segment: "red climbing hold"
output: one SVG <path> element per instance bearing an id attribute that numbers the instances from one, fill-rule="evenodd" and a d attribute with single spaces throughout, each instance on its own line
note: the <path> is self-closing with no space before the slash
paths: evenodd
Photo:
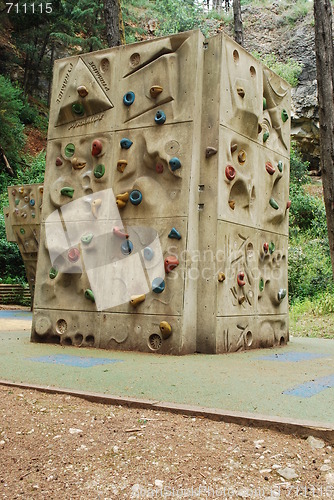
<path id="1" fill-rule="evenodd" d="M 78 248 L 74 247 L 68 251 L 68 258 L 70 262 L 74 263 L 78 261 L 80 257 L 80 252 Z"/>
<path id="2" fill-rule="evenodd" d="M 179 264 L 177 257 L 173 256 L 168 256 L 164 261 L 165 270 L 166 274 L 167 274 L 177 267 Z"/>
<path id="3" fill-rule="evenodd" d="M 93 141 L 92 146 L 92 154 L 93 156 L 97 156 L 101 154 L 102 150 L 102 145 L 101 141 L 96 139 L 96 140 Z"/>
<path id="4" fill-rule="evenodd" d="M 236 174 L 236 172 L 233 166 L 231 165 L 227 165 L 225 169 L 225 174 L 228 180 L 231 181 L 235 178 Z"/>
<path id="5" fill-rule="evenodd" d="M 239 272 L 237 276 L 237 281 L 238 285 L 242 287 L 242 285 L 243 287 L 246 283 L 244 279 L 245 275 L 244 272 Z"/>

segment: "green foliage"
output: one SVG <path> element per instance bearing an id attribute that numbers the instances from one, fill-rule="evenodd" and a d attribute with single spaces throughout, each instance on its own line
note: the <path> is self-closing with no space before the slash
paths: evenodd
<path id="1" fill-rule="evenodd" d="M 25 270 L 21 255 L 18 246 L 14 243 L 8 242 L 6 238 L 4 216 L 1 209 L 0 216 L 0 283 L 25 283 Z"/>
<path id="2" fill-rule="evenodd" d="M 312 8 L 312 3 L 307 0 L 287 0 L 280 2 L 280 7 L 281 15 L 283 20 L 283 24 L 287 24 L 291 26 L 295 25 L 296 22 L 306 17 Z"/>
<path id="3" fill-rule="evenodd" d="M 263 62 L 267 66 L 289 83 L 291 86 L 296 87 L 298 83 L 298 78 L 302 71 L 302 65 L 292 58 L 289 58 L 286 62 L 282 62 L 278 60 L 277 56 L 273 53 L 267 54 L 262 55 L 261 53 L 254 51 L 252 55 Z"/>
<path id="4" fill-rule="evenodd" d="M 24 127 L 20 120 L 20 115 L 22 111 L 23 107 L 21 96 L 21 91 L 18 87 L 14 87 L 8 79 L 1 75 L 0 76 L 0 145 L 3 149 L 6 156 L 12 168 L 16 170 L 21 160 L 21 156 L 20 152 L 25 142 Z"/>
<path id="5" fill-rule="evenodd" d="M 156 3 L 155 8 L 158 13 L 158 19 L 159 25 L 157 35 L 163 36 L 186 31 L 201 27 L 202 15 L 202 11 L 199 5 L 194 3 L 190 3 L 184 0 L 157 0 Z"/>

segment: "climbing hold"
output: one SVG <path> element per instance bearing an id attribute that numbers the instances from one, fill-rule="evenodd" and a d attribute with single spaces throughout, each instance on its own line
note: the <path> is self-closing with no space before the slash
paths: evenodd
<path id="1" fill-rule="evenodd" d="M 145 301 L 146 295 L 144 294 L 140 295 L 136 295 L 131 297 L 130 303 L 133 307 L 137 307 L 138 305 L 144 301 Z"/>
<path id="2" fill-rule="evenodd" d="M 165 340 L 170 336 L 172 332 L 172 328 L 170 324 L 166 321 L 162 321 L 159 325 L 160 331 L 164 340 Z"/>
<path id="3" fill-rule="evenodd" d="M 32 212 L 31 213 L 32 218 L 35 218 L 35 214 L 36 213 Z"/>
<path id="4" fill-rule="evenodd" d="M 287 291 L 286 289 L 279 289 L 278 294 L 278 299 L 280 302 L 286 297 Z"/>
<path id="5" fill-rule="evenodd" d="M 270 242 L 269 245 L 269 253 L 272 254 L 275 250 L 275 244 L 272 242 Z"/>
<path id="6" fill-rule="evenodd" d="M 131 203 L 134 205 L 138 205 L 141 203 L 142 199 L 142 193 L 138 190 L 132 190 L 129 197 Z"/>
<path id="7" fill-rule="evenodd" d="M 43 195 L 44 189 L 44 188 L 45 187 L 41 186 L 40 185 L 39 190 L 41 194 L 42 195 Z"/>
<path id="8" fill-rule="evenodd" d="M 246 152 L 242 150 L 238 153 L 238 161 L 240 164 L 244 164 L 246 160 Z"/>
<path id="9" fill-rule="evenodd" d="M 126 160 L 119 160 L 117 163 L 117 170 L 121 173 L 123 173 L 128 163 Z"/>
<path id="10" fill-rule="evenodd" d="M 105 166 L 102 164 L 100 164 L 96 166 L 94 170 L 94 174 L 95 178 L 99 179 L 103 177 L 105 173 Z"/>
<path id="11" fill-rule="evenodd" d="M 269 245 L 266 241 L 263 245 L 263 249 L 265 254 L 267 254 L 269 250 Z"/>
<path id="12" fill-rule="evenodd" d="M 240 287 L 241 287 L 245 286 L 246 283 L 244 279 L 245 275 L 244 272 L 239 272 L 237 275 L 237 282 Z"/>
<path id="13" fill-rule="evenodd" d="M 150 89 L 150 95 L 154 98 L 156 98 L 161 92 L 162 94 L 163 88 L 161 86 L 157 85 L 153 85 Z"/>
<path id="14" fill-rule="evenodd" d="M 32 205 L 32 208 L 35 204 L 35 200 L 34 199 L 30 199 L 29 203 L 31 207 Z"/>
<path id="15" fill-rule="evenodd" d="M 20 228 L 20 232 L 21 234 L 25 234 L 25 229 L 24 228 Z"/>
<path id="16" fill-rule="evenodd" d="M 280 160 L 277 165 L 278 169 L 282 174 L 283 171 L 283 162 Z"/>
<path id="17" fill-rule="evenodd" d="M 152 260 L 154 256 L 154 252 L 150 247 L 146 247 L 145 249 L 144 247 L 143 253 L 145 260 L 150 261 Z"/>
<path id="18" fill-rule="evenodd" d="M 120 142 L 120 145 L 122 149 L 128 149 L 132 146 L 133 142 L 129 139 L 125 138 L 122 138 Z"/>
<path id="19" fill-rule="evenodd" d="M 58 273 L 58 270 L 56 268 L 52 267 L 51 268 L 49 272 L 49 275 L 50 279 L 55 279 Z"/>
<path id="20" fill-rule="evenodd" d="M 91 204 L 91 210 L 94 217 L 97 218 L 97 213 L 102 203 L 102 199 L 95 199 Z"/>
<path id="21" fill-rule="evenodd" d="M 24 192 L 24 188 L 22 187 L 21 186 L 18 190 L 19 194 L 23 194 Z"/>
<path id="22" fill-rule="evenodd" d="M 29 201 L 29 197 L 27 196 L 25 196 L 24 199 L 25 202 L 28 202 Z"/>
<path id="23" fill-rule="evenodd" d="M 125 207 L 127 202 L 129 198 L 129 193 L 127 192 L 116 196 L 116 203 L 118 207 L 119 208 L 123 208 Z"/>
<path id="24" fill-rule="evenodd" d="M 263 135 L 263 142 L 266 142 L 268 140 L 269 136 L 270 135 L 268 131 L 266 131 Z"/>
<path id="25" fill-rule="evenodd" d="M 133 250 L 133 244 L 130 240 L 126 239 L 121 245 L 121 251 L 123 254 L 124 255 L 130 255 Z"/>
<path id="26" fill-rule="evenodd" d="M 17 209 L 15 209 L 15 214 L 18 215 L 19 214 L 19 210 Z"/>
<path id="27" fill-rule="evenodd" d="M 56 166 L 60 166 L 64 163 L 63 162 L 60 157 L 57 157 L 56 160 Z"/>
<path id="28" fill-rule="evenodd" d="M 235 201 L 233 200 L 229 200 L 228 204 L 229 204 L 230 207 L 233 211 L 235 208 Z"/>
<path id="29" fill-rule="evenodd" d="M 168 235 L 169 238 L 176 239 L 180 240 L 181 238 L 181 234 L 173 227 Z"/>
<path id="30" fill-rule="evenodd" d="M 124 232 L 122 229 L 117 226 L 116 225 L 113 229 L 113 234 L 119 238 L 122 239 L 127 239 L 129 236 L 129 234 Z"/>
<path id="31" fill-rule="evenodd" d="M 134 92 L 130 91 L 123 96 L 123 103 L 127 106 L 128 106 L 132 105 L 135 99 L 135 95 Z"/>
<path id="32" fill-rule="evenodd" d="M 177 257 L 173 256 L 168 256 L 164 261 L 164 265 L 166 274 L 167 274 L 177 267 L 179 264 Z"/>
<path id="33" fill-rule="evenodd" d="M 286 209 L 288 210 L 291 206 L 291 200 L 288 200 L 287 204 L 286 205 Z"/>
<path id="34" fill-rule="evenodd" d="M 91 153 L 93 156 L 97 156 L 101 154 L 103 146 L 100 140 L 97 139 L 93 141 L 92 145 L 92 149 Z"/>
<path id="35" fill-rule="evenodd" d="M 85 111 L 83 105 L 81 103 L 77 102 L 73 104 L 72 105 L 72 110 L 74 114 L 81 116 L 83 115 Z"/>
<path id="36" fill-rule="evenodd" d="M 15 204 L 16 206 L 19 205 L 20 201 L 21 200 L 17 198 L 16 200 L 15 198 Z"/>
<path id="37" fill-rule="evenodd" d="M 156 172 L 160 174 L 162 174 L 164 170 L 164 167 L 162 163 L 157 163 L 155 169 L 156 167 Z"/>
<path id="38" fill-rule="evenodd" d="M 226 278 L 225 274 L 222 272 L 221 271 L 218 275 L 218 281 L 220 282 L 224 282 Z"/>
<path id="39" fill-rule="evenodd" d="M 267 102 L 265 97 L 263 97 L 263 110 L 267 109 Z"/>
<path id="40" fill-rule="evenodd" d="M 266 171 L 271 175 L 273 175 L 275 172 L 275 167 L 273 167 L 273 165 L 269 162 L 268 161 L 265 165 Z"/>
<path id="41" fill-rule="evenodd" d="M 206 150 L 205 154 L 206 158 L 209 158 L 215 155 L 216 153 L 217 155 L 217 149 L 213 147 L 210 147 L 210 146 L 206 148 Z"/>
<path id="42" fill-rule="evenodd" d="M 245 296 L 242 296 L 238 298 L 238 303 L 241 305 L 245 300 Z"/>
<path id="43" fill-rule="evenodd" d="M 68 197 L 73 198 L 74 190 L 74 188 L 68 187 L 63 187 L 60 191 L 60 192 L 63 196 L 67 196 Z"/>
<path id="44" fill-rule="evenodd" d="M 78 86 L 77 89 L 77 91 L 80 97 L 84 98 L 85 97 L 88 95 L 88 91 L 86 87 L 84 86 Z"/>
<path id="45" fill-rule="evenodd" d="M 75 170 L 78 170 L 84 168 L 86 166 L 86 162 L 79 161 L 78 158 L 74 157 L 76 158 L 72 158 L 71 162 L 72 166 Z"/>
<path id="46" fill-rule="evenodd" d="M 14 196 L 16 195 L 16 191 L 14 188 L 11 193 L 12 193 L 13 197 Z"/>
<path id="47" fill-rule="evenodd" d="M 166 119 L 166 115 L 165 114 L 162 110 L 158 110 L 156 114 L 154 119 L 156 123 L 157 124 L 161 125 L 165 123 Z"/>
<path id="48" fill-rule="evenodd" d="M 229 181 L 231 181 L 235 178 L 236 174 L 236 172 L 233 166 L 231 165 L 227 165 L 225 169 L 225 173 L 226 177 Z"/>
<path id="49" fill-rule="evenodd" d="M 269 203 L 272 208 L 276 210 L 280 209 L 279 208 L 279 206 L 277 202 L 274 198 L 270 198 Z"/>
<path id="50" fill-rule="evenodd" d="M 230 148 L 231 150 L 232 155 L 237 149 L 238 148 L 238 144 L 234 143 L 232 145 L 231 143 L 231 148 Z"/>
<path id="51" fill-rule="evenodd" d="M 21 215 L 21 217 L 26 218 L 27 216 L 27 215 L 24 211 Z"/>
<path id="52" fill-rule="evenodd" d="M 68 157 L 68 158 L 73 156 L 75 151 L 75 147 L 74 144 L 70 143 L 65 146 L 65 156 Z"/>
<path id="53" fill-rule="evenodd" d="M 171 167 L 171 169 L 173 172 L 181 168 L 181 164 L 180 160 L 176 157 L 174 157 L 169 160 L 169 164 Z"/>
<path id="54" fill-rule="evenodd" d="M 262 292 L 263 292 L 264 288 L 264 282 L 263 278 L 260 278 L 259 285 L 259 291 Z"/>
<path id="55" fill-rule="evenodd" d="M 69 248 L 68 254 L 68 258 L 70 262 L 74 263 L 78 261 L 80 257 L 80 252 L 78 248 L 74 247 L 70 249 Z"/>
<path id="56" fill-rule="evenodd" d="M 159 278 L 155 278 L 152 283 L 152 291 L 155 293 L 161 293 L 164 291 L 165 287 L 165 281 L 161 278 L 157 277 Z"/>
<path id="57" fill-rule="evenodd" d="M 86 289 L 84 293 L 86 299 L 91 300 L 93 302 L 95 302 L 95 298 L 93 293 L 91 289 Z"/>
<path id="58" fill-rule="evenodd" d="M 92 241 L 93 237 L 93 233 L 89 233 L 81 237 L 81 242 L 86 245 L 87 245 Z"/>
<path id="59" fill-rule="evenodd" d="M 245 94 L 245 92 L 243 88 L 241 87 L 237 87 L 237 94 L 242 98 L 244 98 Z"/>
<path id="60" fill-rule="evenodd" d="M 286 110 L 284 108 L 281 113 L 281 117 L 283 122 L 286 122 L 289 118 L 289 116 Z"/>

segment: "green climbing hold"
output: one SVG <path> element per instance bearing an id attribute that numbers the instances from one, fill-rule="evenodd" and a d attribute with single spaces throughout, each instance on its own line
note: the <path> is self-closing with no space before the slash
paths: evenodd
<path id="1" fill-rule="evenodd" d="M 267 102 L 265 97 L 263 97 L 263 110 L 267 109 Z"/>
<path id="2" fill-rule="evenodd" d="M 280 289 L 278 293 L 278 300 L 281 301 L 286 297 L 287 291 L 286 289 Z"/>
<path id="3" fill-rule="evenodd" d="M 281 160 L 279 161 L 277 166 L 279 171 L 282 173 L 283 171 L 283 163 Z"/>
<path id="4" fill-rule="evenodd" d="M 68 158 L 73 156 L 75 151 L 75 147 L 74 144 L 70 143 L 65 146 L 65 154 Z"/>
<path id="5" fill-rule="evenodd" d="M 85 295 L 86 299 L 91 300 L 93 302 L 95 302 L 95 298 L 93 293 L 92 290 L 88 289 L 85 290 Z"/>
<path id="6" fill-rule="evenodd" d="M 53 267 L 52 266 L 49 272 L 49 275 L 50 279 L 55 279 L 58 273 L 58 270 Z"/>
<path id="7" fill-rule="evenodd" d="M 283 122 L 286 122 L 289 118 L 289 116 L 286 110 L 284 108 L 281 113 L 281 117 Z"/>
<path id="8" fill-rule="evenodd" d="M 72 110 L 74 114 L 82 116 L 83 115 L 85 111 L 83 105 L 81 103 L 77 102 L 73 104 L 72 105 Z"/>
<path id="9" fill-rule="evenodd" d="M 15 204 L 16 206 L 19 205 L 20 201 L 18 198 L 16 199 L 15 200 Z"/>
<path id="10" fill-rule="evenodd" d="M 25 229 L 24 228 L 20 228 L 20 232 L 21 234 L 25 234 Z"/>
<path id="11" fill-rule="evenodd" d="M 69 187 L 65 187 L 60 190 L 62 191 L 60 191 L 63 196 L 67 196 L 68 197 L 73 198 L 74 190 L 73 188 Z"/>
<path id="12" fill-rule="evenodd" d="M 93 237 L 93 233 L 90 233 L 81 237 L 81 241 L 83 244 L 87 245 L 92 241 Z"/>
<path id="13" fill-rule="evenodd" d="M 264 281 L 262 277 L 259 282 L 259 288 L 260 292 L 263 292 L 264 288 Z"/>
<path id="14" fill-rule="evenodd" d="M 279 208 L 279 205 L 278 204 L 274 198 L 270 198 L 269 202 L 270 206 L 276 210 L 280 209 Z"/>
<path id="15" fill-rule="evenodd" d="M 105 166 L 102 164 L 100 164 L 96 166 L 94 170 L 94 176 L 98 179 L 103 177 L 105 173 Z"/>
<path id="16" fill-rule="evenodd" d="M 269 249 L 269 253 L 272 254 L 275 250 L 275 244 L 272 242 L 270 242 L 268 247 Z"/>
<path id="17" fill-rule="evenodd" d="M 263 135 L 263 142 L 266 142 L 268 140 L 269 136 L 270 135 L 268 131 L 266 131 Z"/>

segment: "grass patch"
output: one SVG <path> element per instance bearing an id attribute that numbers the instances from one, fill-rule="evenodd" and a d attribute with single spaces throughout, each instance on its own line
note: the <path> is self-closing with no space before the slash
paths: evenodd
<path id="1" fill-rule="evenodd" d="M 307 298 L 301 301 L 296 301 L 290 308 L 290 312 L 289 316 L 290 322 L 290 333 L 292 336 L 330 339 L 334 339 L 334 319 L 333 315 L 334 309 L 334 291 L 330 292 L 325 292 L 312 299 Z"/>

